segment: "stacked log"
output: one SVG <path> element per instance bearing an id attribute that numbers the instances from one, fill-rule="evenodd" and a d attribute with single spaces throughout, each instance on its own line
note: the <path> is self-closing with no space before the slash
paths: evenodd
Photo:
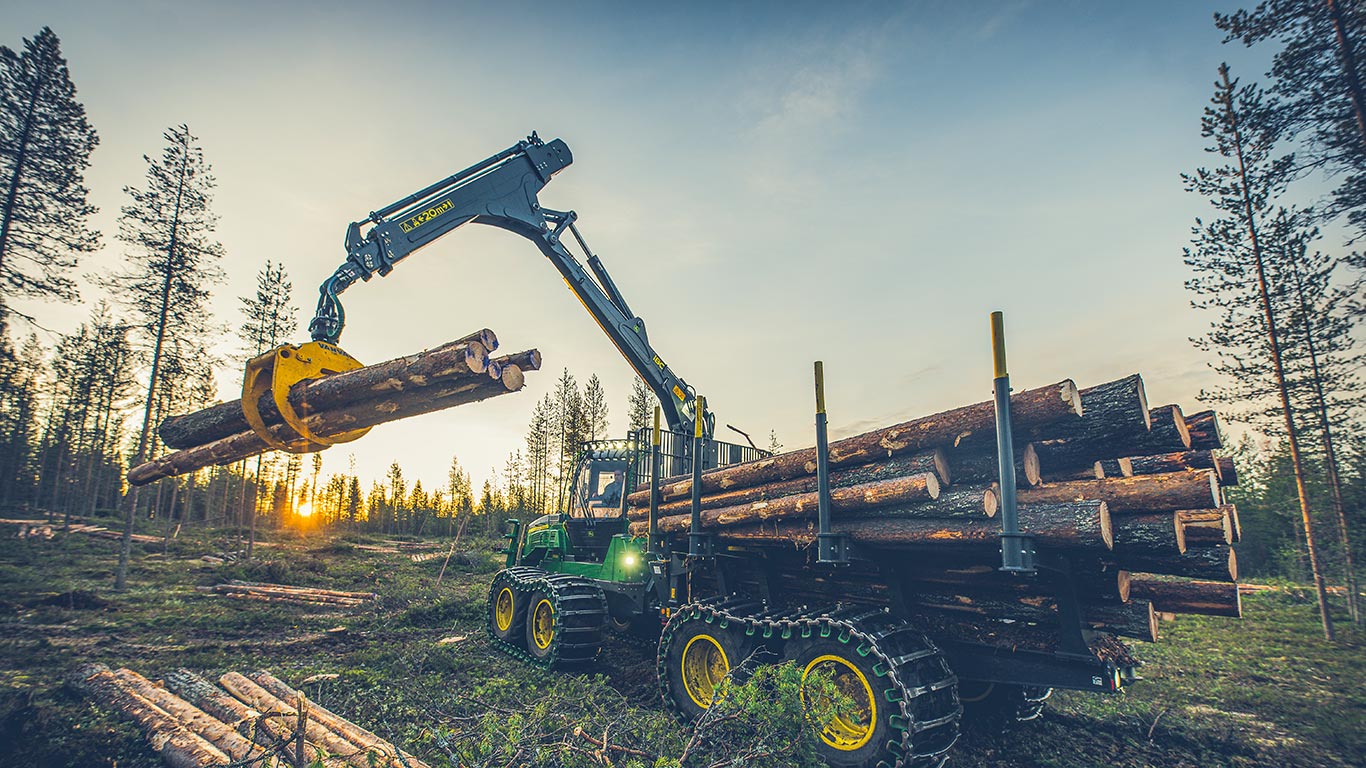
<path id="1" fill-rule="evenodd" d="M 129 669 L 112 670 L 98 663 L 79 667 L 70 684 L 98 704 L 116 710 L 138 723 L 150 744 L 168 766 L 179 768 L 237 765 L 343 768 L 369 768 L 373 766 L 426 768 L 426 764 L 365 729 L 307 699 L 304 695 L 264 671 L 245 676 L 232 671 L 219 678 L 218 685 L 184 668 L 169 674 L 163 683 L 154 682 Z"/>
<path id="2" fill-rule="evenodd" d="M 326 439 L 405 418 L 479 401 L 523 389 L 525 372 L 540 369 L 540 352 L 532 350 L 496 358 L 488 357 L 497 344 L 496 335 L 485 329 L 432 350 L 349 371 L 298 382 L 288 390 L 288 403 L 314 434 Z M 270 444 L 248 426 L 240 399 L 162 421 L 157 432 L 167 446 L 178 450 L 130 469 L 127 480 L 134 486 L 216 465 L 227 464 L 271 450 Z M 298 436 L 285 424 L 273 396 L 267 392 L 256 405 L 264 424 L 277 440 L 288 441 Z"/>
<path id="3" fill-rule="evenodd" d="M 239 581 L 232 581 L 227 583 L 196 588 L 197 591 L 234 598 L 272 602 L 350 607 L 358 606 L 378 598 L 374 593 L 354 592 Z"/>
<path id="4" fill-rule="evenodd" d="M 805 449 L 702 473 L 700 525 L 722 547 L 761 548 L 788 565 L 778 568 L 782 592 L 789 600 L 888 603 L 896 595 L 929 626 L 944 626 L 977 642 L 1002 637 L 1017 645 L 1032 631 L 1034 639 L 1020 647 L 1047 646 L 1057 627 L 1059 590 L 1052 578 L 998 580 L 1000 529 L 993 405 L 986 401 L 835 441 L 829 446 L 831 528 L 872 559 L 889 564 L 879 572 L 860 576 L 846 569 L 830 580 L 809 565 L 817 534 L 816 449 Z M 1221 489 L 1233 471 L 1222 455 L 1223 436 L 1213 411 L 1186 416 L 1178 405 L 1148 406 L 1141 376 L 1134 375 L 1081 390 L 1069 381 L 1012 395 L 1019 522 L 1051 574 L 1064 563 L 1078 592 L 1083 623 L 1096 633 L 1155 641 L 1159 614 L 1190 613 L 1237 616 L 1237 559 L 1231 545 L 1238 540 L 1236 508 L 1224 501 Z M 668 546 L 681 550 L 691 527 L 691 477 L 660 483 L 657 525 Z M 633 535 L 648 532 L 649 488 L 641 485 L 626 497 Z M 1124 656 L 1113 639 L 1092 644 L 1113 657 Z M 1013 625 L 1008 633 L 995 624 L 1002 620 Z"/>

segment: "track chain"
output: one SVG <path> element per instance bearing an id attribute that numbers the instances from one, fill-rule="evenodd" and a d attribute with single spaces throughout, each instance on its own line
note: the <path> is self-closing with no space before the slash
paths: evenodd
<path id="1" fill-rule="evenodd" d="M 538 667 L 549 668 L 592 660 L 597 654 L 602 643 L 607 613 L 607 603 L 601 589 L 587 580 L 576 576 L 554 573 L 530 566 L 518 566 L 501 571 L 495 576 L 494 585 L 508 581 L 523 598 L 537 588 L 542 588 L 549 594 L 562 629 L 557 632 L 549 655 L 545 658 L 538 658 L 523 648 L 497 638 L 493 630 L 491 611 L 486 611 L 486 630 L 492 644 L 509 655 Z M 574 622 L 578 626 L 564 627 L 565 617 L 586 617 Z"/>
<path id="2" fill-rule="evenodd" d="M 877 768 L 939 768 L 948 760 L 948 752 L 958 740 L 958 721 L 963 709 L 955 694 L 946 699 L 953 703 L 917 717 L 912 701 L 957 684 L 957 679 L 932 641 L 918 630 L 884 610 L 863 605 L 804 608 L 785 612 L 771 612 L 763 602 L 734 596 L 710 598 L 687 604 L 675 612 L 661 634 L 657 656 L 657 674 L 665 704 L 674 710 L 666 661 L 672 636 L 687 621 L 702 621 L 722 629 L 734 628 L 750 639 L 773 647 L 789 640 L 831 636 L 855 649 L 861 657 L 875 657 L 874 673 L 889 680 L 896 696 L 889 702 L 900 710 L 892 718 L 892 726 L 902 734 L 899 743 L 888 744 L 889 759 L 880 760 Z"/>

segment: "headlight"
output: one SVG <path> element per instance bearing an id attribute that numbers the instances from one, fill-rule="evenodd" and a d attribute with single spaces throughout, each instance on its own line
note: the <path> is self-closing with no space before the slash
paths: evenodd
<path id="1" fill-rule="evenodd" d="M 627 568 L 633 568 L 637 563 L 637 556 L 634 554 L 627 554 L 623 556 L 622 561 L 623 566 Z"/>

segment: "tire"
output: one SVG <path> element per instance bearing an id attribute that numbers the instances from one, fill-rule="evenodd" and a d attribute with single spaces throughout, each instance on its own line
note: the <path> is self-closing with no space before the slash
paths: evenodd
<path id="1" fill-rule="evenodd" d="M 924 635 L 888 617 L 872 620 L 885 625 L 876 633 L 882 636 L 876 642 L 835 625 L 830 633 L 816 632 L 805 638 L 793 638 L 784 649 L 784 659 L 795 663 L 804 679 L 818 672 L 829 676 L 837 689 L 849 698 L 850 708 L 837 714 L 817 733 L 816 750 L 826 763 L 837 768 L 872 768 L 879 765 L 933 768 L 942 765 L 958 736 L 958 721 L 961 711 L 957 696 L 956 680 L 939 651 Z M 869 623 L 867 630 L 878 628 Z"/>
<path id="2" fill-rule="evenodd" d="M 548 588 L 538 587 L 533 589 L 528 593 L 524 612 L 524 646 L 533 657 L 539 660 L 548 661 L 554 653 L 555 641 L 561 633 L 553 593 Z"/>
<path id="3" fill-rule="evenodd" d="M 978 732 L 999 734 L 1021 723 L 1038 719 L 1044 711 L 1047 699 L 1052 693 L 1052 688 L 972 681 L 968 683 L 960 683 L 960 695 L 964 710 L 963 719 L 964 727 Z"/>
<path id="4" fill-rule="evenodd" d="M 520 590 L 506 572 L 501 572 L 493 579 L 490 589 L 488 608 L 488 624 L 490 633 L 497 639 L 521 648 L 525 647 L 523 630 L 527 605 L 527 597 L 524 591 Z"/>
<path id="5" fill-rule="evenodd" d="M 698 618 L 676 621 L 684 613 L 679 613 L 662 634 L 659 661 L 662 668 L 659 672 L 663 698 L 683 720 L 694 722 L 710 707 L 723 680 L 747 660 L 753 645 L 735 626 L 725 628 Z"/>
<path id="6" fill-rule="evenodd" d="M 606 602 L 600 589 L 575 577 L 557 575 L 546 578 L 528 589 L 523 625 L 525 649 L 533 660 L 550 668 L 593 660 L 600 648 L 606 617 Z"/>

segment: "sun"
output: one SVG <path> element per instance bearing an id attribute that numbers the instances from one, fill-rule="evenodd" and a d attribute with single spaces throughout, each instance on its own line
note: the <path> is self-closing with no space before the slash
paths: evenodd
<path id="1" fill-rule="evenodd" d="M 303 502 L 298 505 L 295 511 L 299 517 L 308 518 L 312 513 L 312 505 L 308 502 Z"/>

